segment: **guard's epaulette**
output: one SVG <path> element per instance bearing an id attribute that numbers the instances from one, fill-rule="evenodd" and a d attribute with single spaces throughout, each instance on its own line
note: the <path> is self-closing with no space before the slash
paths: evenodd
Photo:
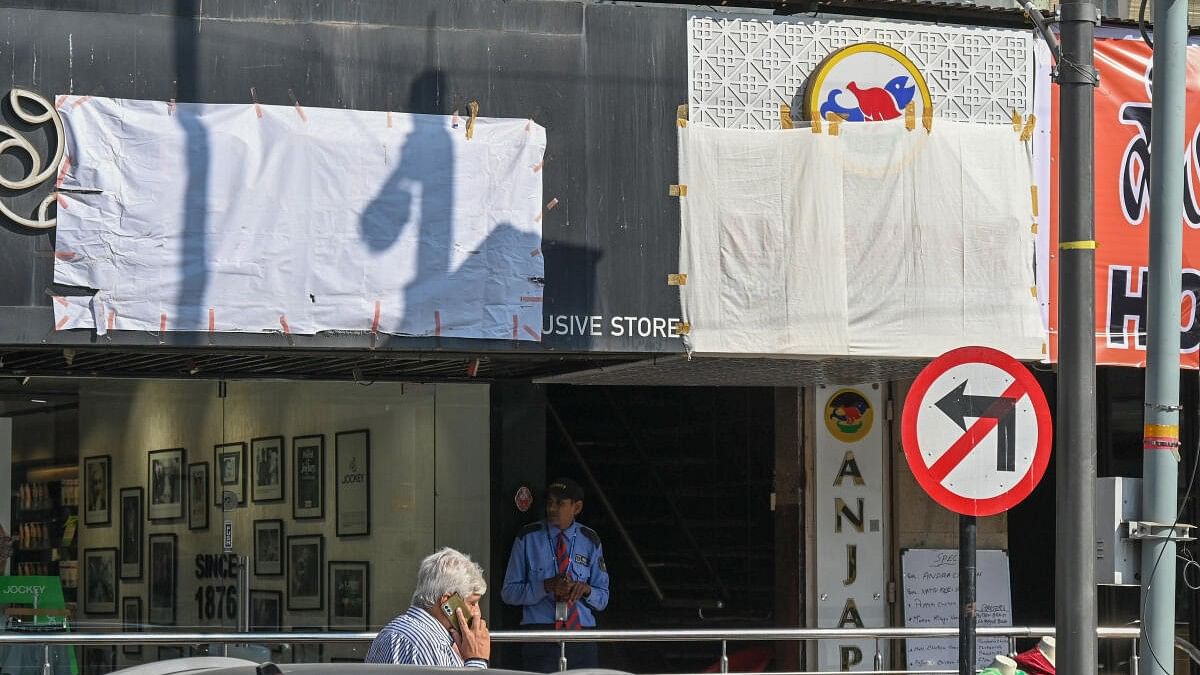
<path id="1" fill-rule="evenodd" d="M 581 533 L 597 547 L 600 547 L 601 543 L 599 535 L 592 529 L 586 526 L 580 525 L 579 530 Z"/>
<path id="2" fill-rule="evenodd" d="M 542 530 L 544 525 L 539 521 L 528 524 L 521 529 L 518 535 L 518 539 L 522 538 L 530 534 L 538 532 Z"/>

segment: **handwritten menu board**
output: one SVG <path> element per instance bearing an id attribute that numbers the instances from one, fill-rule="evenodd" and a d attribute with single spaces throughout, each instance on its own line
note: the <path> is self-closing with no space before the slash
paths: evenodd
<path id="1" fill-rule="evenodd" d="M 909 549 L 902 552 L 905 627 L 930 627 L 957 626 L 959 609 L 958 594 L 958 551 L 941 549 Z M 1012 608 L 1009 564 L 1006 551 L 1001 550 L 978 550 L 977 555 L 977 626 L 1012 626 Z M 906 641 L 908 669 L 955 669 L 958 662 L 958 638 L 910 639 Z M 995 655 L 1008 653 L 1009 645 L 1007 637 L 977 637 L 976 667 L 981 669 L 990 664 Z"/>

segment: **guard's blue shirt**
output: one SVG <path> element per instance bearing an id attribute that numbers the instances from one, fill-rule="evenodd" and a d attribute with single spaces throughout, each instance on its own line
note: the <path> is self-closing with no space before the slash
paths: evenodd
<path id="1" fill-rule="evenodd" d="M 558 575 L 555 551 L 559 528 L 543 521 L 526 526 L 515 540 L 508 564 L 501 595 L 505 603 L 523 607 L 521 624 L 553 624 L 555 620 L 555 598 L 544 589 L 544 581 Z M 594 530 L 574 522 L 564 531 L 570 561 L 569 574 L 571 579 L 587 583 L 591 588 L 590 595 L 578 601 L 580 625 L 584 627 L 596 627 L 595 613 L 604 610 L 609 600 L 609 578 L 599 537 Z"/>

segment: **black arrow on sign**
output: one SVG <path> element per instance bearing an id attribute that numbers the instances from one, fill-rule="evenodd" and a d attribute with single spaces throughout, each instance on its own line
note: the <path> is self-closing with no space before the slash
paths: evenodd
<path id="1" fill-rule="evenodd" d="M 965 381 L 936 402 L 936 406 L 961 428 L 967 430 L 965 418 L 997 418 L 997 471 L 1015 472 L 1015 406 L 1019 399 L 1014 398 L 968 395 L 964 393 L 968 382 Z"/>

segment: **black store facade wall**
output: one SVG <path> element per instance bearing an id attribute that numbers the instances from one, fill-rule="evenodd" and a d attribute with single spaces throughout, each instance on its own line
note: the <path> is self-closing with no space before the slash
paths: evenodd
<path id="1" fill-rule="evenodd" d="M 551 0 L 408 0 L 404 2 L 294 3 L 254 2 L 236 4 L 158 1 L 135 5 L 115 0 L 91 4 L 87 10 L 65 9 L 58 3 L 0 3 L 0 40 L 12 47 L 0 53 L 0 66 L 10 73 L 11 86 L 30 89 L 51 99 L 58 94 L 205 103 L 294 105 L 450 115 L 477 100 L 481 116 L 532 120 L 546 129 L 547 143 L 542 181 L 548 207 L 541 222 L 546 268 L 542 342 L 521 351 L 681 352 L 681 339 L 666 335 L 664 326 L 679 317 L 678 290 L 665 284 L 667 275 L 678 271 L 678 204 L 667 196 L 667 185 L 677 181 L 675 108 L 686 101 L 686 11 L 678 8 L 607 5 Z M 54 331 L 51 318 L 27 308 L 50 308 L 53 273 L 53 231 L 34 231 L 5 222 L 0 235 L 0 344 L 91 344 L 85 331 Z M 380 347 L 404 350 L 456 348 L 471 352 L 517 350 L 511 341 L 381 338 Z M 219 336 L 214 346 L 281 346 L 280 342 L 256 336 Z M 114 333 L 112 344 L 159 345 L 157 337 Z M 366 337 L 320 341 L 321 346 L 369 348 Z M 200 349 L 209 341 L 171 333 L 164 342 Z M 13 205 L 19 212 L 50 191 L 47 184 Z"/>
<path id="2" fill-rule="evenodd" d="M 42 93 L 252 105 L 252 97 L 264 104 L 450 114 L 476 99 L 484 116 L 532 119 L 548 131 L 543 193 L 556 204 L 541 221 L 547 279 L 541 344 L 380 336 L 380 350 L 401 356 L 419 351 L 518 352 L 553 360 L 555 351 L 645 353 L 679 352 L 681 341 L 653 329 L 678 317 L 678 296 L 664 278 L 676 270 L 679 216 L 665 186 L 676 180 L 675 109 L 686 100 L 685 10 L 537 0 L 419 0 L 320 4 L 153 2 L 133 6 L 114 0 L 79 9 L 56 3 L 0 3 L 0 37 L 12 48 L 0 51 L 13 85 Z M 208 462 L 210 492 L 218 486 L 215 445 L 283 435 L 284 473 L 291 475 L 293 438 L 311 434 L 325 435 L 327 506 L 323 521 L 292 521 L 290 482 L 283 503 L 247 503 L 233 512 L 235 548 L 253 547 L 254 521 L 281 519 L 284 536 L 321 535 L 328 560 L 367 561 L 372 592 L 367 624 L 378 627 L 407 604 L 416 560 L 439 545 L 462 546 L 486 567 L 495 604 L 511 538 L 529 516 L 510 508 L 516 485 L 544 485 L 545 410 L 541 390 L 523 382 L 473 386 L 229 381 L 225 399 L 217 398 L 217 381 L 116 380 L 97 379 L 80 386 L 78 421 L 55 421 L 77 430 L 79 465 L 94 457 L 111 456 L 111 501 L 117 506 L 122 488 L 141 487 L 150 506 L 149 452 L 183 447 L 185 464 Z M 53 286 L 54 233 L 0 223 L 0 348 L 179 349 L 197 354 L 224 347 L 282 350 L 294 346 L 366 351 L 366 336 L 297 336 L 286 344 L 276 336 L 113 333 L 100 341 L 88 331 L 54 331 L 50 309 Z M 370 536 L 337 537 L 333 485 L 336 432 L 370 428 L 372 479 Z M 194 577 L 195 556 L 220 553 L 221 512 L 213 495 L 208 530 L 190 530 L 187 517 L 145 523 L 146 568 L 151 536 L 173 534 L 177 540 L 176 626 L 193 624 L 201 614 L 209 625 L 232 625 L 196 606 L 196 590 L 216 583 Z M 284 626 L 322 626 L 328 622 L 328 590 L 318 610 L 288 610 L 287 571 L 280 577 L 251 578 L 251 590 L 281 593 Z M 120 513 L 114 508 L 109 525 L 80 525 L 78 554 L 120 546 Z M 116 599 L 141 597 L 143 622 L 150 617 L 149 578 L 117 581 Z M 122 608 L 85 614 L 89 618 L 112 622 Z M 61 374 L 75 375 L 68 359 Z"/>

